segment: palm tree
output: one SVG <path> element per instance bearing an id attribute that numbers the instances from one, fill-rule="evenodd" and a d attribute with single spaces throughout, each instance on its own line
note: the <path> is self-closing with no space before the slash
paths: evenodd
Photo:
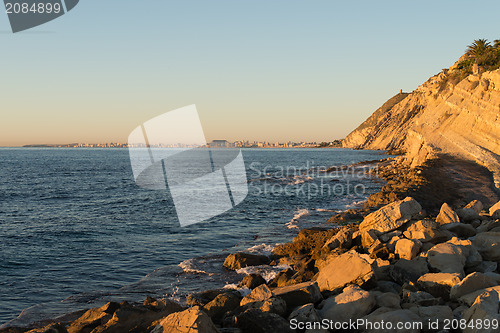
<path id="1" fill-rule="evenodd" d="M 472 44 L 467 47 L 466 54 L 470 56 L 476 57 L 482 55 L 492 48 L 491 43 L 485 39 L 476 39 Z"/>

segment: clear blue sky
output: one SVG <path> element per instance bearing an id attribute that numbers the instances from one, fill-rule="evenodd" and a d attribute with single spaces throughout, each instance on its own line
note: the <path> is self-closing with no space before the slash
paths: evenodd
<path id="1" fill-rule="evenodd" d="M 30 143 L 52 143 L 125 141 L 129 133 L 142 122 L 167 111 L 187 105 L 196 104 L 208 139 L 292 140 L 321 141 L 342 138 L 400 89 L 411 91 L 440 70 L 453 64 L 472 40 L 479 38 L 500 39 L 499 1 L 339 1 L 237 1 L 83 0 L 72 11 L 58 19 L 26 32 L 11 34 L 6 14 L 0 12 L 0 33 L 2 57 L 0 64 L 0 100 L 1 106 L 0 145 L 20 145 Z"/>

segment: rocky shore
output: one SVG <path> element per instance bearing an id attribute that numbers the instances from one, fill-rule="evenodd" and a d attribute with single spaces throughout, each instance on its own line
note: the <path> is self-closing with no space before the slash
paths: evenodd
<path id="1" fill-rule="evenodd" d="M 241 252 L 230 254 L 223 264 L 229 270 L 262 265 L 289 265 L 269 282 L 257 274 L 244 275 L 239 285 L 250 293 L 227 289 L 209 290 L 189 295 L 186 307 L 167 299 L 146 299 L 143 304 L 113 303 L 72 314 L 38 328 L 5 328 L 0 332 L 113 333 L 136 332 L 310 332 L 346 331 L 364 332 L 499 332 L 500 276 L 500 203 L 493 188 L 490 193 L 491 174 L 475 166 L 453 163 L 455 175 L 443 180 L 441 175 L 450 171 L 450 161 L 442 160 L 420 168 L 408 169 L 395 158 L 380 163 L 379 176 L 388 180 L 382 191 L 372 196 L 364 208 L 335 215 L 330 220 L 332 228 L 313 228 L 300 231 L 292 241 L 275 247 L 270 257 Z"/>

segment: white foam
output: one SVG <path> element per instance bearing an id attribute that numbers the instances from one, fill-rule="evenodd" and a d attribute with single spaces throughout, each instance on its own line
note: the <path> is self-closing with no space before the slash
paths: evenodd
<path id="1" fill-rule="evenodd" d="M 227 289 L 234 290 L 238 291 L 241 295 L 243 297 L 249 294 L 252 291 L 246 286 L 240 287 L 236 284 L 226 284 L 223 288 L 223 289 Z"/>
<path id="2" fill-rule="evenodd" d="M 239 269 L 235 270 L 239 274 L 247 274 L 245 275 L 254 274 L 258 274 L 260 275 L 268 282 L 274 278 L 279 272 L 286 269 L 291 268 L 289 265 L 281 265 L 273 266 L 265 265 L 261 265 L 259 266 L 249 266 Z"/>
<path id="3" fill-rule="evenodd" d="M 310 213 L 308 209 L 298 209 L 295 213 L 293 217 L 290 222 L 289 222 L 284 225 L 289 229 L 299 229 L 298 224 L 298 222 L 301 217 L 309 215 Z"/>
<path id="4" fill-rule="evenodd" d="M 274 249 L 275 245 L 273 245 L 262 243 L 263 244 L 256 245 L 249 248 L 244 251 L 245 252 L 251 253 L 254 254 L 260 254 L 268 256 L 272 254 L 272 250 Z"/>
<path id="5" fill-rule="evenodd" d="M 193 257 L 192 259 L 188 259 L 180 263 L 178 266 L 183 269 L 184 272 L 188 273 L 207 274 L 211 275 L 205 271 L 202 270 L 197 268 L 196 267 L 195 259 Z"/>

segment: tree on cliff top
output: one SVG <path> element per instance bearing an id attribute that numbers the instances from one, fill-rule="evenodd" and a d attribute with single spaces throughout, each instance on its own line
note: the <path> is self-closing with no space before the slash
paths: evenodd
<path id="1" fill-rule="evenodd" d="M 466 54 L 473 57 L 477 57 L 483 55 L 489 51 L 492 47 L 490 42 L 485 39 L 476 39 L 472 44 L 467 46 Z"/>

